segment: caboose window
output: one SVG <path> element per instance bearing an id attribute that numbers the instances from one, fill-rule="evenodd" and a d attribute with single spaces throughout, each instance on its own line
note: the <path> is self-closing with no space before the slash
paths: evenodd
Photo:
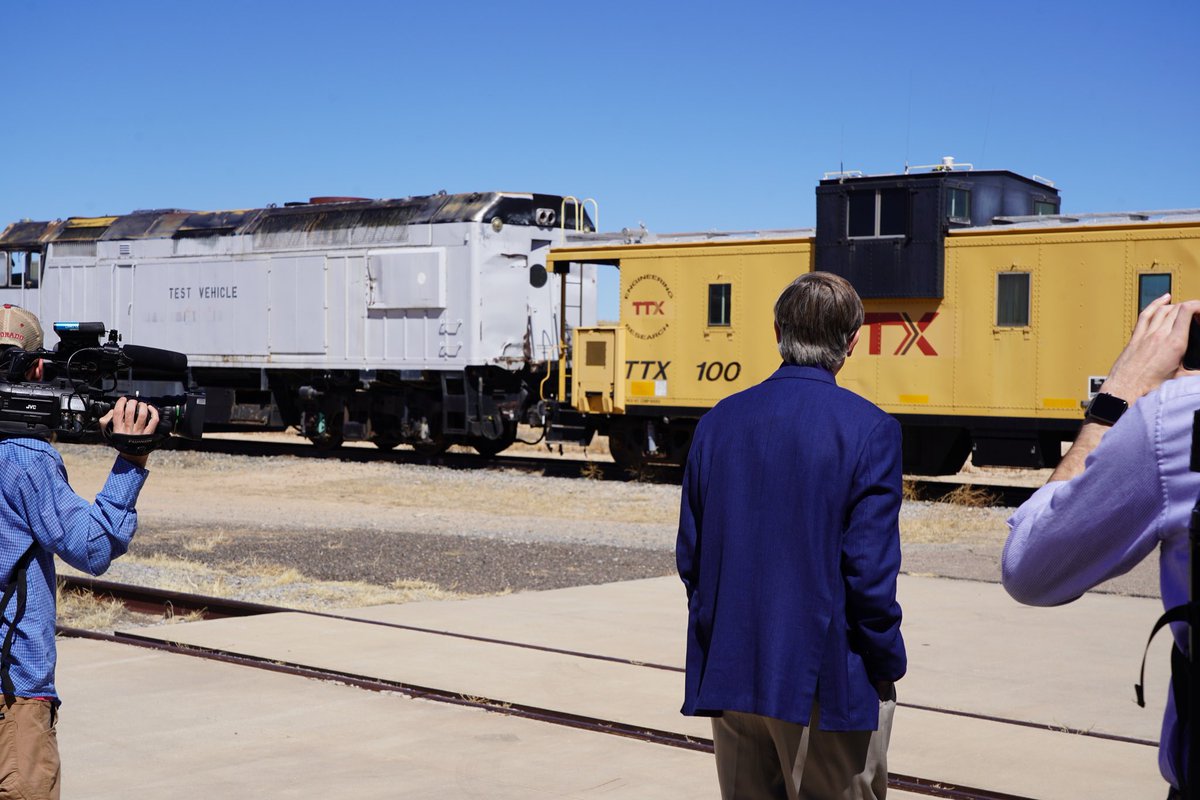
<path id="1" fill-rule="evenodd" d="M 1034 215 L 1054 215 L 1058 213 L 1058 207 L 1057 202 L 1041 200 L 1034 200 Z"/>
<path id="2" fill-rule="evenodd" d="M 952 221 L 970 223 L 970 191 L 964 188 L 948 187 L 946 197 L 947 218 Z"/>
<path id="3" fill-rule="evenodd" d="M 1170 274 L 1156 273 L 1152 274 L 1138 274 L 1138 313 L 1145 309 L 1148 304 L 1162 295 L 1170 292 L 1172 282 Z"/>
<path id="4" fill-rule="evenodd" d="M 848 237 L 871 237 L 876 235 L 876 192 L 854 192 L 849 195 L 848 202 Z"/>
<path id="5" fill-rule="evenodd" d="M 851 192 L 848 196 L 847 219 L 847 235 L 851 238 L 870 238 L 907 235 L 909 211 L 908 206 L 908 191 L 904 189 L 883 189 L 885 190 Z"/>
<path id="6" fill-rule="evenodd" d="M 1030 323 L 1030 273 L 1007 272 L 998 274 L 997 287 L 997 305 L 996 326 L 1001 327 L 1027 327 Z"/>
<path id="7" fill-rule="evenodd" d="M 903 236 L 907 234 L 908 224 L 908 191 L 904 189 L 893 189 L 879 191 L 880 211 L 879 217 L 880 221 L 879 236 Z"/>
<path id="8" fill-rule="evenodd" d="M 708 326 L 731 326 L 731 284 L 709 284 Z"/>

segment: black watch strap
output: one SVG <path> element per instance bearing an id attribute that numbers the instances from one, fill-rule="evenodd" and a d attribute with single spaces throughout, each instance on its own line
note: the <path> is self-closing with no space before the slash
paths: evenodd
<path id="1" fill-rule="evenodd" d="M 1112 426 L 1116 423 L 1128 408 L 1128 403 L 1124 400 L 1107 393 L 1099 393 L 1089 402 L 1085 415 L 1086 420 Z"/>

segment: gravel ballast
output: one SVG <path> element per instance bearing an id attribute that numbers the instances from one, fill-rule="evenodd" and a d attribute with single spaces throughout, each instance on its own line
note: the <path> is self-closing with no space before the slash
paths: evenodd
<path id="1" fill-rule="evenodd" d="M 673 574 L 679 488 L 671 485 L 545 477 L 492 467 L 468 470 L 383 462 L 366 463 L 290 456 L 258 457 L 164 450 L 150 456 L 151 475 L 139 499 L 139 529 L 127 557 L 114 563 L 105 579 L 153 584 L 153 570 L 168 570 L 172 558 L 231 573 L 225 584 L 232 596 L 251 598 L 254 573 L 274 574 L 287 569 L 312 582 L 358 582 L 387 588 L 413 581 L 458 595 L 549 589 Z M 907 501 L 900 516 L 905 572 L 996 582 L 999 578 L 999 560 L 1010 510 Z M 60 444 L 74 489 L 89 498 L 102 487 L 113 458 L 111 449 Z M 1150 562 L 1103 589 L 1157 597 L 1156 564 Z"/>

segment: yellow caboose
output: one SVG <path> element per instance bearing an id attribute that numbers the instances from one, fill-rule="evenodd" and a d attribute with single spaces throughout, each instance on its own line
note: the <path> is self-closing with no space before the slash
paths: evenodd
<path id="1" fill-rule="evenodd" d="M 766 378 L 780 363 L 773 332 L 773 304 L 785 285 L 802 272 L 821 268 L 848 277 L 864 298 L 866 316 L 858 347 L 837 380 L 897 417 L 904 427 L 906 472 L 921 474 L 955 473 L 970 454 L 977 465 L 1053 466 L 1082 421 L 1082 408 L 1094 394 L 1145 304 L 1168 290 L 1178 297 L 1200 297 L 1200 212 L 1061 216 L 1054 187 L 1007 172 L 960 170 L 955 165 L 925 173 L 878 177 L 832 176 L 818 187 L 818 227 L 814 230 L 670 237 L 625 244 L 583 243 L 551 252 L 549 266 L 561 272 L 578 263 L 616 265 L 620 273 L 620 325 L 574 329 L 569 370 L 564 369 L 558 390 L 564 419 L 575 431 L 608 433 L 614 458 L 631 465 L 648 459 L 682 463 L 697 419 L 720 399 Z"/>

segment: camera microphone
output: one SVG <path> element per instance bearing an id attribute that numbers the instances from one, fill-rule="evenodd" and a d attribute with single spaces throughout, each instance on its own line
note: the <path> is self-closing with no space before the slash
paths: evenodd
<path id="1" fill-rule="evenodd" d="M 168 373 L 182 373 L 186 371 L 188 365 L 187 356 L 182 353 L 158 348 L 128 344 L 122 348 L 123 352 L 133 363 L 136 370 L 145 370 Z"/>

